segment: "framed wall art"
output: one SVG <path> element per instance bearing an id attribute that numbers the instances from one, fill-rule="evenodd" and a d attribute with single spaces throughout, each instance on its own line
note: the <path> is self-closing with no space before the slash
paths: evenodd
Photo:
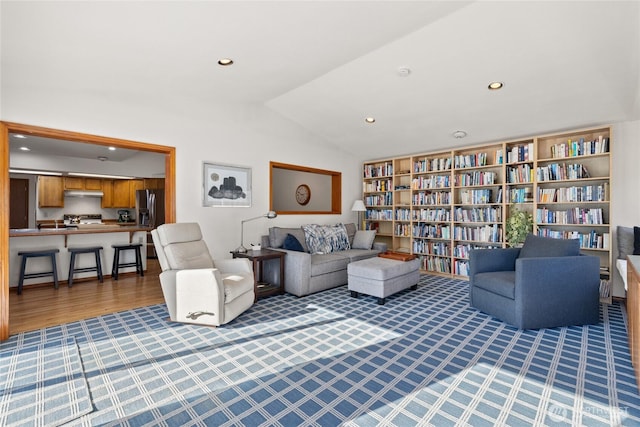
<path id="1" fill-rule="evenodd" d="M 203 162 L 203 206 L 226 207 L 251 207 L 251 168 Z"/>

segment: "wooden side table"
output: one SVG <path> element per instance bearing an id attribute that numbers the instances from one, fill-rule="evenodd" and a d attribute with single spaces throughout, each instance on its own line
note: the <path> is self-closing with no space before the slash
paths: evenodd
<path id="1" fill-rule="evenodd" d="M 246 258 L 252 261 L 255 281 L 255 302 L 260 297 L 264 297 L 284 293 L 285 274 L 284 261 L 286 253 L 268 249 L 263 249 L 259 250 L 249 250 L 245 253 L 231 251 L 233 258 Z M 279 283 L 273 283 L 265 282 L 263 278 L 264 268 L 264 261 L 272 260 L 279 259 Z"/>

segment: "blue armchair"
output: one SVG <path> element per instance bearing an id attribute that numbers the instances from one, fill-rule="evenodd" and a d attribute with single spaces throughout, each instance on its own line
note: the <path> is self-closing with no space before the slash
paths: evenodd
<path id="1" fill-rule="evenodd" d="M 530 234 L 526 239 L 522 248 L 486 249 L 474 250 L 470 252 L 470 306 L 521 329 L 534 329 L 576 325 L 595 324 L 599 322 L 599 257 L 579 255 L 579 241 L 538 237 Z"/>

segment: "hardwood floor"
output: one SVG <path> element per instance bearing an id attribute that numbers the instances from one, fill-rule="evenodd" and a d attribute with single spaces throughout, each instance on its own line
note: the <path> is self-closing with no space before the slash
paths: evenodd
<path id="1" fill-rule="evenodd" d="M 144 278 L 133 273 L 120 274 L 118 281 L 105 277 L 103 284 L 96 280 L 86 280 L 75 279 L 72 288 L 67 287 L 66 282 L 61 284 L 57 290 L 52 286 L 25 287 L 21 295 L 17 295 L 15 288 L 11 288 L 9 295 L 9 315 L 10 335 L 106 314 L 164 302 L 159 279 L 160 268 L 157 260 L 148 259 Z"/>

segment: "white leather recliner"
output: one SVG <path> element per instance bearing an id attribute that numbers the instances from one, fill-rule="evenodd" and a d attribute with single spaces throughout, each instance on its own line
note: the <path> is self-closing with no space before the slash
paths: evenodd
<path id="1" fill-rule="evenodd" d="M 163 224 L 151 232 L 161 268 L 160 280 L 166 304 L 172 321 L 217 326 L 228 323 L 252 306 L 255 300 L 254 277 L 251 262 L 247 259 L 231 259 L 214 261 L 202 236 L 199 224 L 194 223 Z"/>

